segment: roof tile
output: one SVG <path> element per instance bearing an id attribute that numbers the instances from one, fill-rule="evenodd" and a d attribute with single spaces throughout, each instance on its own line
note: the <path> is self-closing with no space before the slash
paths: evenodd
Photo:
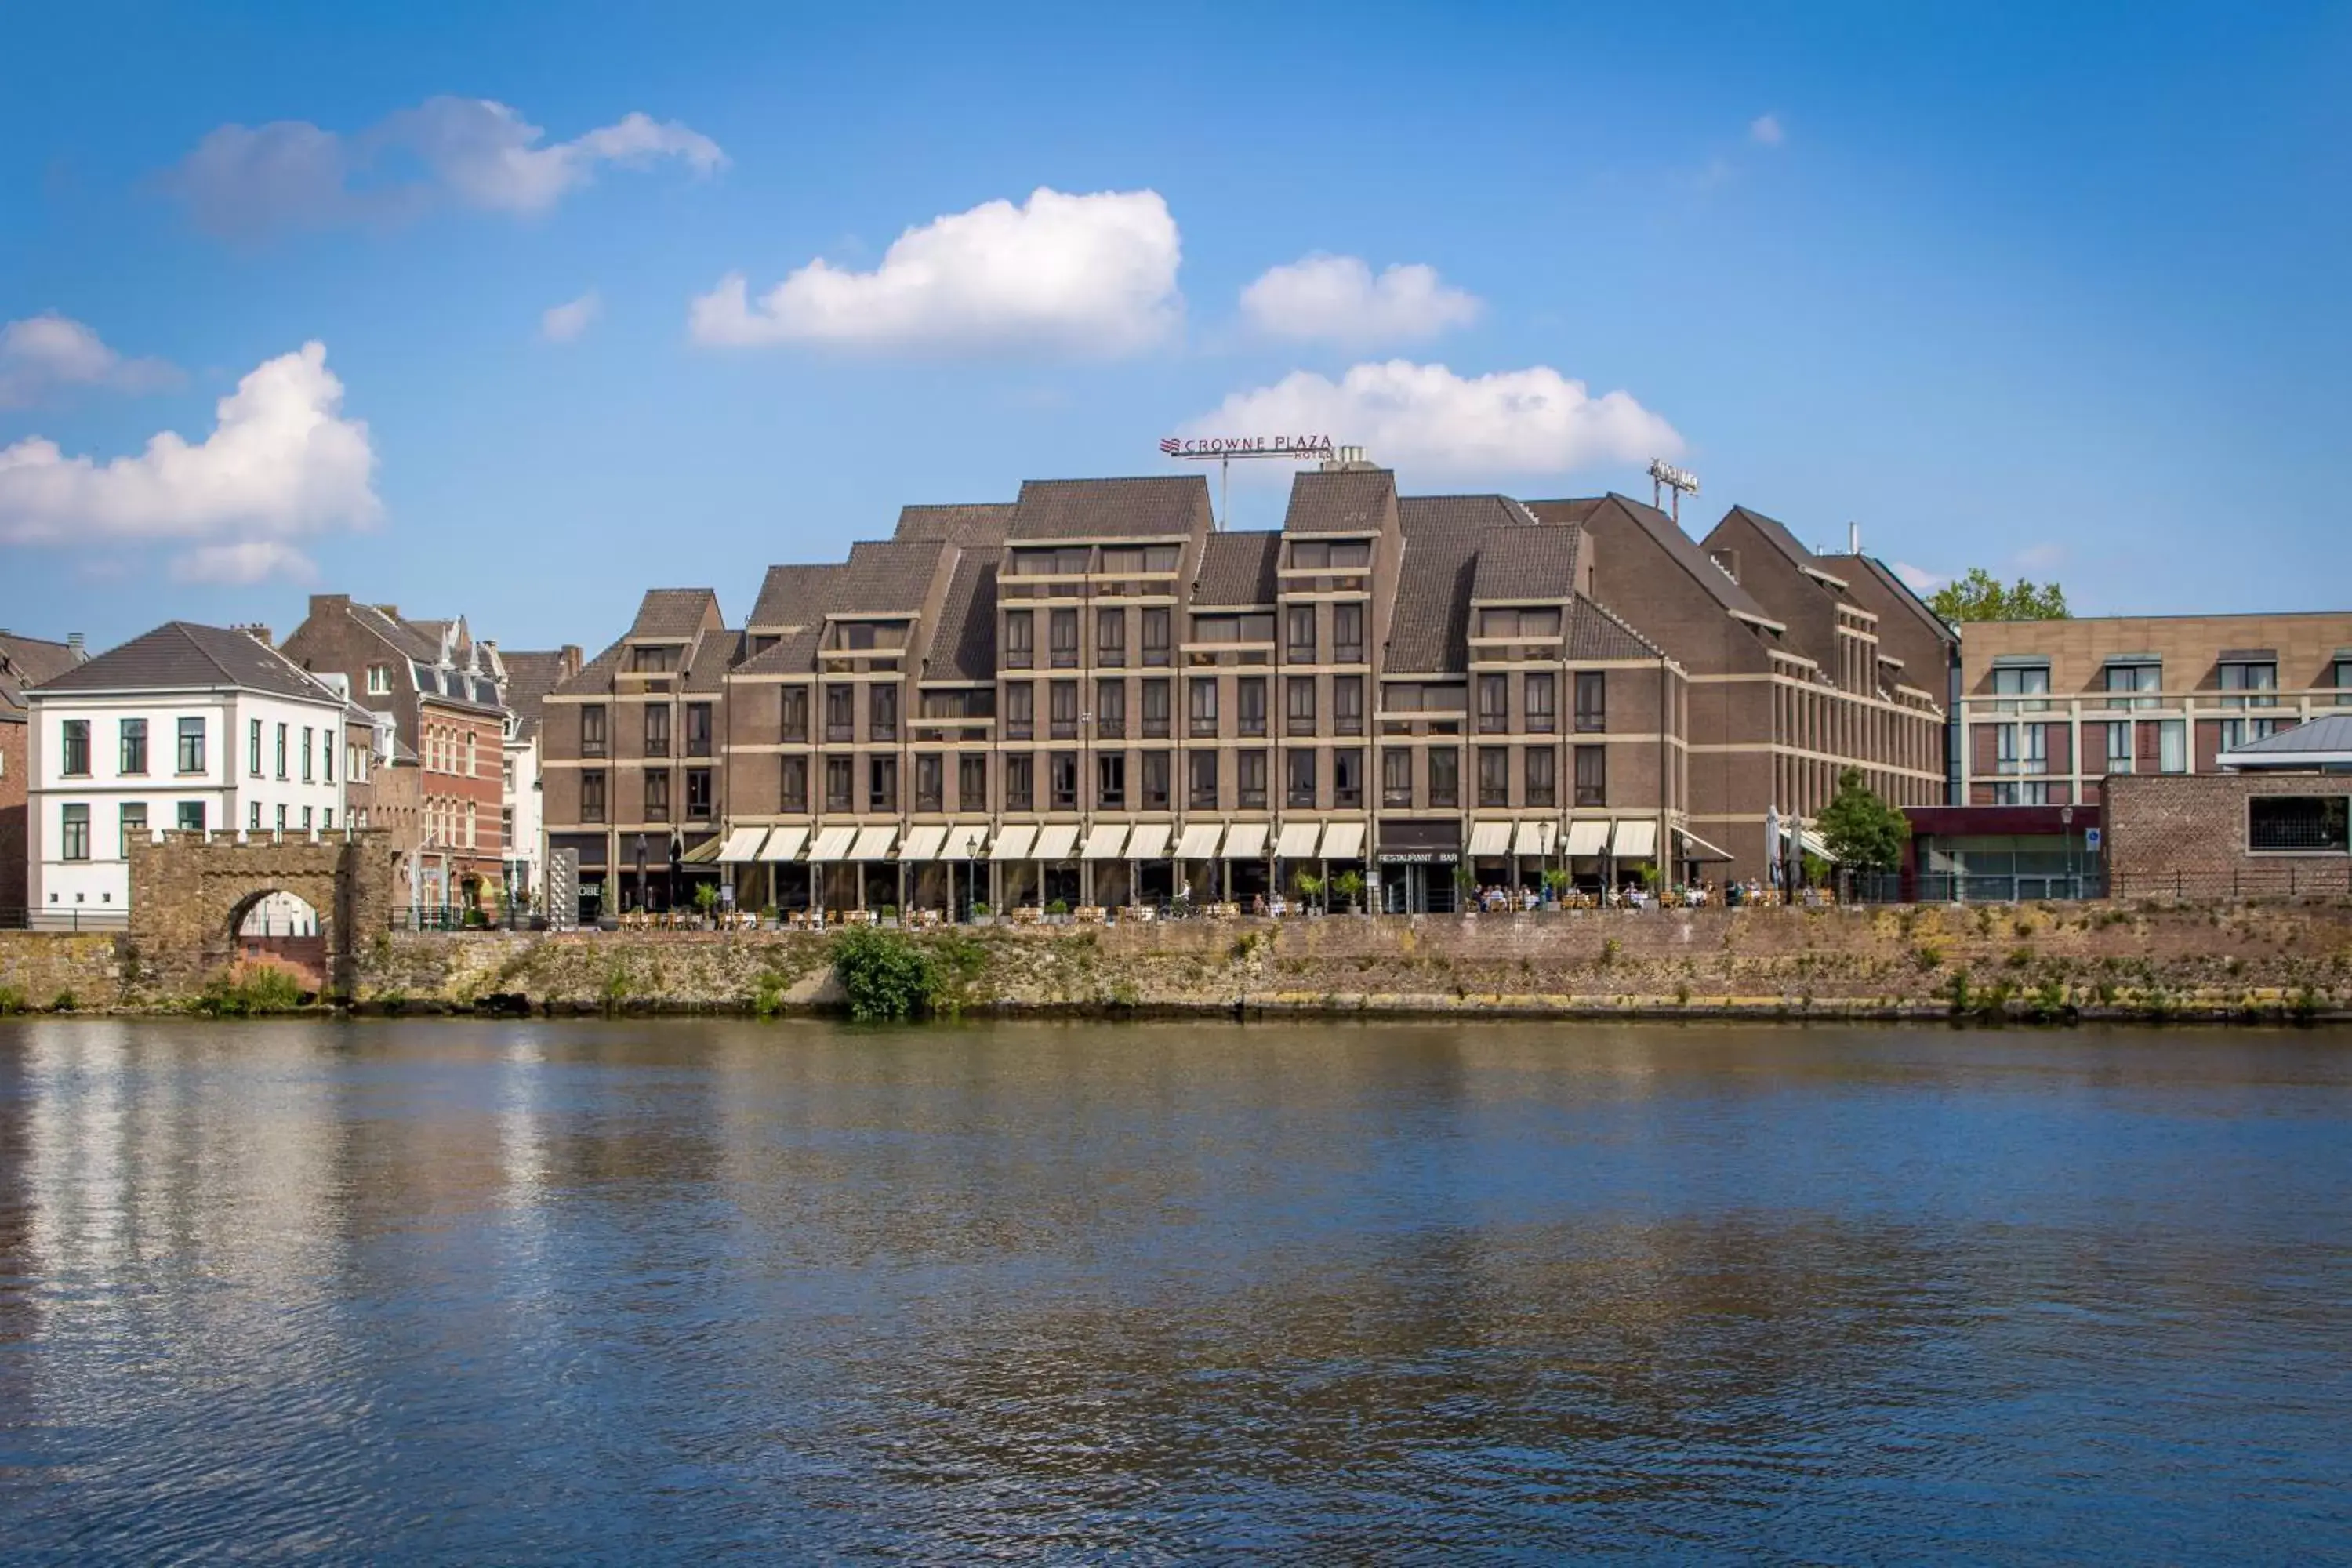
<path id="1" fill-rule="evenodd" d="M 1195 606 L 1236 606 L 1273 605 L 1277 599 L 1277 562 L 1282 535 L 1275 531 L 1212 533 L 1205 540 L 1191 597 Z"/>
<path id="2" fill-rule="evenodd" d="M 1200 474 L 1087 479 L 1024 480 L 1006 537 L 1016 541 L 1104 538 L 1186 537 L 1210 520 L 1207 479 Z"/>

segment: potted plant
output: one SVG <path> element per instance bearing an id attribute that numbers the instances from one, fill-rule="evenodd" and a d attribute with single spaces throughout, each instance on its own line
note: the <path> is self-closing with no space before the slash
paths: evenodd
<path id="1" fill-rule="evenodd" d="M 1050 901 L 1045 908 L 1045 913 L 1057 921 L 1066 921 L 1070 911 L 1070 907 L 1066 900 L 1056 899 Z"/>
<path id="2" fill-rule="evenodd" d="M 698 923 L 707 930 L 710 924 L 713 914 L 721 899 L 716 884 L 705 882 L 698 884 L 694 889 L 693 901 L 698 912 Z"/>
<path id="3" fill-rule="evenodd" d="M 1349 914 L 1361 913 L 1360 900 L 1366 886 L 1365 879 L 1360 872 L 1349 870 L 1339 873 L 1330 879 L 1332 891 L 1348 901 Z"/>
<path id="4" fill-rule="evenodd" d="M 1572 875 L 1563 868 L 1550 868 L 1544 871 L 1541 878 L 1545 904 L 1548 909 L 1556 908 L 1572 885 Z"/>
<path id="5" fill-rule="evenodd" d="M 1325 879 L 1312 872 L 1301 871 L 1294 879 L 1294 890 L 1302 901 L 1302 906 L 1314 904 L 1321 899 L 1325 891 Z"/>
<path id="6" fill-rule="evenodd" d="M 885 904 L 880 907 L 879 917 L 882 923 L 890 926 L 896 926 L 898 922 L 899 913 L 898 907 L 894 904 Z"/>

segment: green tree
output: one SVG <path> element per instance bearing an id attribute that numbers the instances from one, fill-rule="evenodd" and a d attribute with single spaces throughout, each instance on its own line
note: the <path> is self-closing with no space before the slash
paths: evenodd
<path id="1" fill-rule="evenodd" d="M 2021 576 L 2013 584 L 2004 585 L 1982 567 L 1975 567 L 1957 581 L 1946 584 L 1927 599 L 1929 608 L 1948 622 L 2013 621 L 2070 618 L 2063 587 L 2056 581 L 2039 585 Z"/>
<path id="2" fill-rule="evenodd" d="M 1867 787 L 1858 769 L 1848 768 L 1841 773 L 1833 800 L 1818 815 L 1814 824 L 1829 848 L 1848 868 L 1882 871 L 1894 868 L 1899 862 L 1911 828 L 1906 816 Z"/>

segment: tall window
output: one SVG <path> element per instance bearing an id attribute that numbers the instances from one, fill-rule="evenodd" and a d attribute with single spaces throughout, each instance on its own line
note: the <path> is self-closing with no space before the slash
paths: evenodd
<path id="1" fill-rule="evenodd" d="M 1524 722 L 1528 732 L 1549 733 L 1557 730 L 1555 678 L 1550 673 L 1532 672 L 1523 678 Z"/>
<path id="2" fill-rule="evenodd" d="M 1116 740 L 1124 738 L 1126 731 L 1126 687 L 1123 679 L 1108 679 L 1097 682 L 1095 731 L 1097 739 Z"/>
<path id="3" fill-rule="evenodd" d="M 971 813 L 984 813 L 989 809 L 987 782 L 988 758 L 983 752 L 961 755 L 958 760 L 957 811 Z"/>
<path id="4" fill-rule="evenodd" d="M 670 801 L 670 775 L 667 769 L 647 772 L 644 778 L 644 815 L 642 820 L 648 822 L 666 822 L 669 819 Z"/>
<path id="5" fill-rule="evenodd" d="M 1005 795 L 1005 809 L 1013 812 L 1027 812 L 1034 809 L 1034 755 L 1024 753 L 1006 757 L 1004 761 Z"/>
<path id="6" fill-rule="evenodd" d="M 1576 700 L 1575 728 L 1580 732 L 1599 732 L 1606 730 L 1606 689 L 1607 679 L 1605 671 L 1579 671 L 1576 676 Z"/>
<path id="7" fill-rule="evenodd" d="M 1363 663 L 1363 606 L 1357 603 L 1340 603 L 1333 605 L 1333 661 L 1337 663 Z"/>
<path id="8" fill-rule="evenodd" d="M 1078 633 L 1077 612 L 1074 609 L 1055 609 L 1050 612 L 1049 632 L 1051 662 L 1055 668 L 1073 668 L 1078 663 Z"/>
<path id="9" fill-rule="evenodd" d="M 1550 746 L 1527 747 L 1523 756 L 1524 793 L 1525 805 L 1531 807 L 1551 807 L 1557 805 L 1555 754 Z"/>
<path id="10" fill-rule="evenodd" d="M 586 705 L 581 709 L 581 751 L 583 758 L 601 758 L 607 755 L 607 710 L 602 705 Z"/>
<path id="11" fill-rule="evenodd" d="M 131 844 L 147 834 L 148 828 L 147 805 L 142 802 L 122 804 L 120 808 L 120 854 L 121 858 L 128 858 Z"/>
<path id="12" fill-rule="evenodd" d="M 793 685 L 780 689 L 780 734 L 782 741 L 792 742 L 805 742 L 808 738 L 809 705 L 807 689 Z"/>
<path id="13" fill-rule="evenodd" d="M 1140 733 L 1146 739 L 1166 739 L 1171 731 L 1171 683 L 1167 679 L 1145 679 L 1140 689 L 1141 707 Z"/>
<path id="14" fill-rule="evenodd" d="M 1293 676 L 1286 679 L 1286 733 L 1293 736 L 1313 736 L 1316 732 L 1316 678 L 1309 676 Z"/>
<path id="15" fill-rule="evenodd" d="M 247 761 L 249 776 L 257 778 L 263 776 L 263 723 L 258 718 L 248 721 Z"/>
<path id="16" fill-rule="evenodd" d="M 867 810 L 874 812 L 889 812 L 898 810 L 898 765 L 896 757 L 873 756 L 868 758 Z"/>
<path id="17" fill-rule="evenodd" d="M 2244 695 L 2274 693 L 2277 686 L 2277 674 L 2275 662 L 2224 662 L 2219 665 L 2219 681 L 2222 692 L 2242 694 L 2223 697 L 2221 705 L 2225 709 L 2262 708 L 2274 705 L 2269 695 Z"/>
<path id="18" fill-rule="evenodd" d="M 176 722 L 177 773 L 184 774 L 200 774 L 206 771 L 206 721 L 201 717 L 182 717 Z M 280 726 L 279 739 L 282 751 L 285 727 Z"/>
<path id="19" fill-rule="evenodd" d="M 686 755 L 692 757 L 708 757 L 712 755 L 713 713 L 712 705 L 708 703 L 690 703 L 686 708 Z"/>
<path id="20" fill-rule="evenodd" d="M 90 858 L 89 826 L 89 806 L 86 804 L 68 804 L 61 807 L 61 858 L 68 861 L 88 861 Z"/>
<path id="21" fill-rule="evenodd" d="M 830 813 L 847 813 L 854 809 L 855 773 L 853 758 L 833 757 L 825 760 L 825 792 L 824 809 Z"/>
<path id="22" fill-rule="evenodd" d="M 1236 682 L 1238 734 L 1244 736 L 1264 736 L 1266 732 L 1267 710 L 1266 678 L 1260 676 L 1240 677 Z"/>
<path id="23" fill-rule="evenodd" d="M 1412 753 L 1409 748 L 1391 747 L 1382 750 L 1382 806 L 1391 808 L 1410 808 L 1413 804 L 1412 775 Z"/>
<path id="24" fill-rule="evenodd" d="M 1189 804 L 1192 810 L 1216 810 L 1219 806 L 1218 755 L 1214 751 L 1196 751 L 1189 753 Z"/>
<path id="25" fill-rule="evenodd" d="M 1364 752 L 1360 748 L 1337 748 L 1332 752 L 1333 804 L 1336 808 L 1349 809 L 1361 807 L 1363 802 Z"/>
<path id="26" fill-rule="evenodd" d="M 283 723 L 275 725 L 275 776 L 281 781 L 289 779 L 289 725 Z M 189 771 L 184 767 L 183 772 Z"/>
<path id="27" fill-rule="evenodd" d="M 1027 681 L 1022 681 L 1007 687 L 1005 693 L 1006 738 L 1013 740 L 1028 740 L 1034 737 L 1034 685 Z"/>
<path id="28" fill-rule="evenodd" d="M 2352 658 L 2338 658 L 2333 663 L 2331 674 L 2331 685 L 2336 690 L 2338 707 L 2352 701 Z"/>
<path id="29" fill-rule="evenodd" d="M 1268 800 L 1268 753 L 1263 749 L 1251 749 L 1236 752 L 1236 773 L 1239 807 L 1243 809 L 1265 809 Z"/>
<path id="30" fill-rule="evenodd" d="M 1482 747 L 1478 749 L 1477 763 L 1478 806 L 1483 807 L 1507 807 L 1509 804 L 1509 751 L 1504 747 Z"/>
<path id="31" fill-rule="evenodd" d="M 686 821 L 709 821 L 713 816 L 712 770 L 705 768 L 689 768 L 686 773 Z"/>
<path id="32" fill-rule="evenodd" d="M 1192 679 L 1188 697 L 1189 731 L 1194 737 L 1213 738 L 1217 733 L 1217 682 L 1214 677 Z"/>
<path id="33" fill-rule="evenodd" d="M 82 720 L 66 720 L 61 724 L 60 773 L 67 776 L 88 776 L 90 773 L 89 721 Z"/>
<path id="34" fill-rule="evenodd" d="M 646 706 L 644 710 L 645 755 L 649 758 L 665 758 L 670 754 L 670 710 L 665 702 L 656 702 Z"/>
<path id="35" fill-rule="evenodd" d="M 304 726 L 301 734 L 300 752 L 302 782 L 307 784 L 314 782 L 314 731 L 310 726 Z"/>
<path id="36" fill-rule="evenodd" d="M 896 687 L 887 684 L 876 684 L 868 686 L 869 739 L 876 742 L 889 742 L 897 739 L 898 690 Z"/>
<path id="37" fill-rule="evenodd" d="M 1147 810 L 1167 810 L 1170 805 L 1171 773 L 1171 753 L 1162 751 L 1142 752 L 1140 760 L 1140 808 Z"/>
<path id="38" fill-rule="evenodd" d="M 1097 632 L 1097 663 L 1103 667 L 1115 668 L 1125 666 L 1127 617 L 1124 609 L 1106 609 L 1097 612 L 1096 624 Z"/>
<path id="39" fill-rule="evenodd" d="M 919 753 L 915 759 L 915 792 L 914 809 L 919 812 L 940 812 L 944 810 L 944 759 L 937 753 Z"/>
<path id="40" fill-rule="evenodd" d="M 1077 754 L 1074 752 L 1057 752 L 1049 755 L 1050 809 L 1060 811 L 1076 810 L 1077 805 L 1078 778 Z"/>
<path id="41" fill-rule="evenodd" d="M 206 831 L 206 804 L 202 801 L 184 801 L 178 804 L 176 809 L 176 825 L 179 831 L 200 833 Z"/>
<path id="42" fill-rule="evenodd" d="M 1315 663 L 1317 655 L 1316 610 L 1312 604 L 1291 605 L 1286 613 L 1286 660 L 1297 663 Z"/>
<path id="43" fill-rule="evenodd" d="M 2135 763 L 2132 735 L 2133 726 L 2130 721 L 2112 721 L 2105 725 L 2106 772 L 2113 773 L 2128 773 L 2133 772 Z"/>
<path id="44" fill-rule="evenodd" d="M 464 775 L 469 777 L 479 777 L 478 745 L 478 735 L 475 731 L 468 729 L 465 733 L 465 756 Z"/>
<path id="45" fill-rule="evenodd" d="M 602 824 L 606 820 L 606 773 L 600 768 L 582 772 L 580 801 L 581 816 L 583 823 Z"/>
<path id="46" fill-rule="evenodd" d="M 1030 610 L 1006 612 L 1003 654 L 1003 663 L 1009 668 L 1028 668 L 1034 666 L 1034 615 Z"/>
<path id="47" fill-rule="evenodd" d="M 1427 754 L 1429 804 L 1432 808 L 1458 808 L 1460 802 L 1459 766 L 1460 752 L 1449 746 L 1431 750 Z"/>
<path id="48" fill-rule="evenodd" d="M 2168 720 L 2158 722 L 2158 770 L 2166 773 L 2181 773 L 2189 771 L 2187 726 L 2185 721 Z"/>
<path id="49" fill-rule="evenodd" d="M 2040 774 L 2047 772 L 2047 726 L 2041 724 L 2003 724 L 1997 731 L 1999 772 L 2011 774 Z"/>
<path id="50" fill-rule="evenodd" d="M 1479 726 L 1481 733 L 1500 733 L 1508 731 L 1508 677 L 1499 674 L 1479 676 L 1477 694 Z"/>
<path id="51" fill-rule="evenodd" d="M 335 782 L 335 758 L 337 747 L 334 731 L 323 729 L 320 733 L 320 745 L 323 782 L 331 784 Z M 513 784 L 513 769 L 510 761 L 505 768 L 505 784 L 510 791 Z"/>
<path id="52" fill-rule="evenodd" d="M 1147 666 L 1167 666 L 1171 661 L 1171 610 L 1162 607 L 1143 609 L 1140 613 L 1140 631 L 1141 662 Z"/>
<path id="53" fill-rule="evenodd" d="M 845 684 L 833 684 L 824 687 L 825 740 L 831 742 L 847 742 L 855 740 L 855 689 Z"/>
<path id="54" fill-rule="evenodd" d="M 1051 683 L 1049 693 L 1049 737 L 1059 741 L 1077 738 L 1079 725 L 1078 688 L 1075 680 L 1057 680 Z"/>
<path id="55" fill-rule="evenodd" d="M 1364 731 L 1364 681 L 1361 676 L 1341 676 L 1332 678 L 1333 716 L 1335 731 L 1341 735 L 1361 735 Z"/>
<path id="56" fill-rule="evenodd" d="M 1575 776 L 1575 805 L 1580 807 L 1607 805 L 1606 747 L 1598 745 L 1576 746 L 1574 756 Z"/>
<path id="57" fill-rule="evenodd" d="M 148 770 L 147 754 L 148 731 L 146 720 L 142 719 L 124 719 L 120 721 L 119 753 L 119 773 L 128 775 L 146 773 Z"/>
<path id="58" fill-rule="evenodd" d="M 1317 753 L 1313 748 L 1302 748 L 1287 752 L 1286 769 L 1286 800 L 1288 807 L 1310 809 L 1317 805 Z"/>
<path id="59" fill-rule="evenodd" d="M 1120 751 L 1097 753 L 1096 806 L 1100 809 L 1123 810 L 1126 806 L 1126 754 Z"/>
<path id="60" fill-rule="evenodd" d="M 2135 664 L 2108 664 L 2104 670 L 2105 690 L 2111 694 L 2107 706 L 2122 709 L 2151 709 L 2158 706 L 2158 699 L 2152 695 L 2146 696 L 2131 695 L 2137 693 L 2155 693 L 2160 690 L 2162 680 L 2161 664 L 2150 662 Z"/>
<path id="61" fill-rule="evenodd" d="M 803 814 L 808 810 L 809 781 L 809 759 L 803 754 L 781 758 L 779 811 L 789 814 Z"/>
<path id="62" fill-rule="evenodd" d="M 1998 667 L 1991 672 L 1994 696 L 2003 700 L 1998 706 L 2002 711 L 2042 711 L 2048 708 L 2046 698 L 2050 689 L 2050 670 L 2046 664 Z"/>

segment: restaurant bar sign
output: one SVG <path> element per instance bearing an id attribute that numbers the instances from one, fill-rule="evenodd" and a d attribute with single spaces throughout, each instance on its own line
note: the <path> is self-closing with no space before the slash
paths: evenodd
<path id="1" fill-rule="evenodd" d="M 1222 437 L 1164 437 L 1159 443 L 1165 456 L 1181 458 L 1285 458 L 1299 460 L 1329 459 L 1337 454 L 1333 439 L 1328 436 L 1240 436 Z"/>

